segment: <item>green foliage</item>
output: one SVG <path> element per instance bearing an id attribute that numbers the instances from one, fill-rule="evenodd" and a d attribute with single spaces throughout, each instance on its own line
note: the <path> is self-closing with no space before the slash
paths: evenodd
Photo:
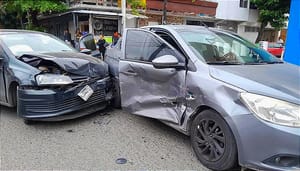
<path id="1" fill-rule="evenodd" d="M 127 0 L 127 4 L 130 5 L 131 9 L 132 9 L 132 13 L 136 15 L 137 15 L 139 14 L 138 9 L 145 9 L 146 7 L 146 1 L 144 0 Z"/>
<path id="2" fill-rule="evenodd" d="M 0 20 L 0 24 L 2 24 L 6 27 L 10 27 L 21 28 L 40 30 L 41 29 L 37 24 L 37 16 L 40 14 L 50 14 L 52 13 L 65 11 L 68 7 L 65 5 L 63 0 L 0 0 L 0 16 L 1 14 Z M 13 20 L 7 20 L 7 18 L 11 18 Z M 26 25 L 25 27 L 25 23 L 26 21 Z M 6 22 L 11 22 L 9 23 Z"/>
<path id="3" fill-rule="evenodd" d="M 251 0 L 257 7 L 259 11 L 259 21 L 262 23 L 270 23 L 272 27 L 276 28 L 274 29 L 279 29 L 285 26 L 285 22 L 287 19 L 288 18 L 284 15 L 288 13 L 289 13 L 290 1 L 291 0 Z"/>
<path id="4" fill-rule="evenodd" d="M 259 11 L 259 20 L 261 23 L 260 29 L 257 37 L 256 42 L 257 43 L 262 39 L 264 32 L 264 30 L 268 23 L 270 23 L 272 27 L 273 27 L 278 30 L 285 26 L 285 22 L 288 18 L 284 15 L 288 13 L 289 13 L 290 1 L 291 0 L 251 0 L 251 2 L 255 4 L 257 7 Z"/>
<path id="5" fill-rule="evenodd" d="M 60 12 L 66 10 L 66 5 L 60 0 L 3 0 L 4 4 L 7 6 L 8 10 L 19 10 L 19 11 L 24 13 L 27 11 L 36 11 L 39 13 L 45 13 Z"/>

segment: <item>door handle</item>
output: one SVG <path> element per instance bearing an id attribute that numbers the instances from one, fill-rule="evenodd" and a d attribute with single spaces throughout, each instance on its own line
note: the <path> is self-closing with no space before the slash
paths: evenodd
<path id="1" fill-rule="evenodd" d="M 131 70 L 127 71 L 122 72 L 127 75 L 137 76 L 137 73 Z"/>

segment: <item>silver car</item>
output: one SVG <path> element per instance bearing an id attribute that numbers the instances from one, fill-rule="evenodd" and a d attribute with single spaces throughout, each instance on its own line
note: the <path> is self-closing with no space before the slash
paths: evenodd
<path id="1" fill-rule="evenodd" d="M 154 26 L 137 29 L 126 29 L 123 36 L 115 46 L 108 50 L 105 60 L 109 65 L 110 72 L 115 81 L 115 106 L 119 106 L 133 114 L 157 119 L 185 134 L 190 136 L 192 146 L 197 157 L 204 166 L 214 170 L 230 170 L 239 165 L 246 168 L 268 170 L 300 170 L 300 164 L 300 67 L 286 63 L 276 58 L 267 52 L 235 34 L 227 31 L 197 26 L 169 26 Z"/>

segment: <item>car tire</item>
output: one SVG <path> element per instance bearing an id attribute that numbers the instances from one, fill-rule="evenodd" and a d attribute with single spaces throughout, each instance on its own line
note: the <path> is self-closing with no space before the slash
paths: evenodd
<path id="1" fill-rule="evenodd" d="M 112 101 L 113 107 L 116 108 L 120 109 L 121 107 L 121 101 L 120 88 L 118 80 L 115 79 L 114 82 L 114 86 L 113 97 L 114 97 Z"/>
<path id="2" fill-rule="evenodd" d="M 205 110 L 195 117 L 192 123 L 191 128 L 191 133 L 190 135 L 192 147 L 197 157 L 202 164 L 208 168 L 214 170 L 218 170 L 222 171 L 227 170 L 232 170 L 237 167 L 237 157 L 238 157 L 236 144 L 235 139 L 232 132 L 230 128 L 226 122 L 218 113 L 213 110 Z"/>

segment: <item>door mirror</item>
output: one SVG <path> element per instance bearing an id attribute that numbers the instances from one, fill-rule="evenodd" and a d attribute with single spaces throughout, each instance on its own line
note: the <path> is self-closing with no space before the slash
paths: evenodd
<path id="1" fill-rule="evenodd" d="M 177 58 L 171 55 L 163 55 L 165 56 L 161 56 L 153 60 L 152 63 L 155 68 L 174 68 L 178 67 L 179 62 Z"/>
<path id="2" fill-rule="evenodd" d="M 84 49 L 79 52 L 81 53 L 83 53 L 89 55 L 93 52 L 89 49 Z"/>

